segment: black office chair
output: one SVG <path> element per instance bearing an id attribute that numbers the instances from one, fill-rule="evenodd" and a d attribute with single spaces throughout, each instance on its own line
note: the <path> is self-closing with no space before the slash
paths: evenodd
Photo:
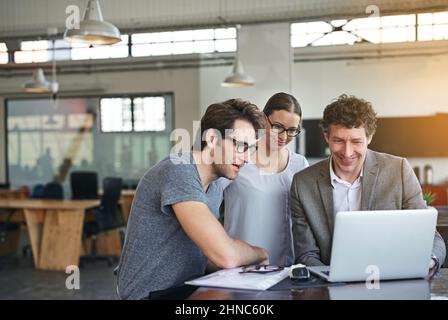
<path id="1" fill-rule="evenodd" d="M 57 200 L 61 200 L 64 198 L 63 193 L 63 188 L 61 184 L 56 182 L 50 182 L 45 185 L 41 198 L 51 200 L 49 199 Z"/>
<path id="2" fill-rule="evenodd" d="M 17 248 L 19 244 L 20 232 L 20 226 L 18 223 L 14 223 L 10 221 L 13 214 L 14 214 L 15 210 L 11 210 L 2 212 L 0 214 L 7 214 L 5 221 L 0 221 L 0 272 L 2 269 L 2 267 L 12 262 L 16 268 L 19 264 L 19 260 L 16 254 Z"/>
<path id="3" fill-rule="evenodd" d="M 98 176 L 96 172 L 92 171 L 73 171 L 70 176 L 71 189 L 72 193 L 72 199 L 76 199 L 80 200 L 85 199 L 98 199 Z"/>
<path id="4" fill-rule="evenodd" d="M 35 199 L 39 199 L 43 197 L 44 189 L 44 185 L 40 184 L 38 184 L 33 187 L 32 192 L 30 197 Z"/>
<path id="5" fill-rule="evenodd" d="M 106 260 L 109 266 L 112 266 L 113 261 L 112 257 L 102 256 L 97 256 L 97 249 L 96 245 L 97 235 L 103 232 L 124 227 L 123 221 L 120 217 L 119 205 L 119 201 L 123 183 L 121 178 L 111 177 L 106 177 L 103 181 L 103 195 L 101 199 L 101 203 L 99 208 L 93 210 L 95 217 L 95 221 L 85 223 L 84 228 L 84 238 L 91 238 L 92 240 L 91 257 L 82 257 L 91 260 Z"/>

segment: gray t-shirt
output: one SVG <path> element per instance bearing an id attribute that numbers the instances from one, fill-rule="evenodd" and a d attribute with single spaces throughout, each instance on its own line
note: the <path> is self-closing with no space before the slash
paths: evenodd
<path id="1" fill-rule="evenodd" d="M 128 222 L 126 238 L 121 258 L 118 278 L 120 297 L 126 299 L 141 299 L 147 297 L 150 292 L 180 286 L 186 281 L 204 275 L 207 259 L 199 248 L 186 234 L 179 223 L 172 209 L 173 204 L 186 201 L 196 201 L 205 203 L 214 215 L 218 217 L 223 191 L 220 183 L 214 182 L 210 184 L 206 193 L 204 189 L 191 153 L 174 154 L 162 160 L 147 172 L 141 179 L 137 188 Z"/>

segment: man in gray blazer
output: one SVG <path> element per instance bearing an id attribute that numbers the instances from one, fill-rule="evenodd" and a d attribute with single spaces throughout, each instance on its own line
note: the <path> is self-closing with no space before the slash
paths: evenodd
<path id="1" fill-rule="evenodd" d="M 330 150 L 330 157 L 299 172 L 294 176 L 291 188 L 291 203 L 292 225 L 296 262 L 311 266 L 330 264 L 333 229 L 336 213 L 340 211 L 408 209 L 426 208 L 419 182 L 406 159 L 369 150 L 368 146 L 376 130 L 376 114 L 369 102 L 352 96 L 341 95 L 338 99 L 326 107 L 323 118 L 320 125 Z M 436 231 L 433 248 L 433 255 L 429 264 L 430 271 L 444 262 L 446 250 L 442 237 Z"/>

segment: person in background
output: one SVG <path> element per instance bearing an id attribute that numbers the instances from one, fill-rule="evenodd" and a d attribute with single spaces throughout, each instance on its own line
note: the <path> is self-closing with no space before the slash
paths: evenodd
<path id="1" fill-rule="evenodd" d="M 221 177 L 234 180 L 248 159 L 249 153 L 256 148 L 256 132 L 263 124 L 263 116 L 256 106 L 246 101 L 235 99 L 209 106 L 201 121 L 201 128 L 192 152 L 173 154 L 162 160 L 145 173 L 138 184 L 128 223 L 126 237 L 118 271 L 118 294 L 123 299 L 152 299 L 171 296 L 185 289 L 184 282 L 204 275 L 208 260 L 214 265 L 220 268 L 230 268 L 251 264 L 269 264 L 268 256 L 265 250 L 229 236 L 217 219 L 222 198 L 223 192 L 220 182 L 215 181 Z"/>
<path id="2" fill-rule="evenodd" d="M 289 194 L 293 175 L 308 166 L 307 160 L 301 155 L 289 150 L 287 147 L 300 132 L 300 124 L 302 116 L 301 108 L 296 98 L 289 94 L 281 92 L 273 95 L 267 102 L 263 111 L 266 117 L 265 126 L 265 135 L 261 137 L 257 145 L 258 149 L 254 161 L 241 169 L 239 177 L 231 182 L 224 190 L 224 228 L 231 236 L 245 241 L 253 245 L 265 248 L 269 255 L 271 264 L 282 266 L 290 266 L 294 261 L 294 254 L 291 229 L 291 217 L 289 205 Z"/>

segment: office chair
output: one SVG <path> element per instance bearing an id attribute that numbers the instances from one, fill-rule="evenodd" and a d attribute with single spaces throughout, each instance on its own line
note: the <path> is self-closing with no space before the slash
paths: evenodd
<path id="1" fill-rule="evenodd" d="M 98 199 L 98 176 L 96 172 L 92 171 L 73 171 L 70 176 L 70 180 L 72 195 L 72 199 L 80 199 L 78 200 L 87 199 Z"/>
<path id="2" fill-rule="evenodd" d="M 0 269 L 9 262 L 13 262 L 16 267 L 19 263 L 16 253 L 19 242 L 20 234 L 20 226 L 18 223 L 14 223 L 10 221 L 11 218 L 14 213 L 14 211 L 8 213 L 8 215 L 5 221 L 0 222 Z"/>
<path id="3" fill-rule="evenodd" d="M 29 186 L 25 185 L 23 185 L 19 187 L 19 189 L 22 193 L 25 199 L 26 198 L 30 198 L 31 194 L 31 190 L 30 190 Z"/>
<path id="4" fill-rule="evenodd" d="M 40 184 L 38 184 L 33 187 L 32 192 L 30 197 L 34 199 L 38 199 L 42 198 L 44 191 L 44 185 Z"/>
<path id="5" fill-rule="evenodd" d="M 99 208 L 92 210 L 95 215 L 95 221 L 85 223 L 84 228 L 84 238 L 91 238 L 92 240 L 91 257 L 83 257 L 83 259 L 96 260 L 106 260 L 109 266 L 112 266 L 113 260 L 110 256 L 97 256 L 97 235 L 103 232 L 115 229 L 121 229 L 125 226 L 117 213 L 119 210 L 119 201 L 122 188 L 122 179 L 115 177 L 106 177 L 103 181 L 103 195 L 101 199 L 101 203 Z"/>
<path id="6" fill-rule="evenodd" d="M 64 198 L 63 193 L 63 188 L 61 184 L 56 182 L 50 182 L 45 185 L 42 196 L 41 198 L 44 199 L 61 200 Z"/>

